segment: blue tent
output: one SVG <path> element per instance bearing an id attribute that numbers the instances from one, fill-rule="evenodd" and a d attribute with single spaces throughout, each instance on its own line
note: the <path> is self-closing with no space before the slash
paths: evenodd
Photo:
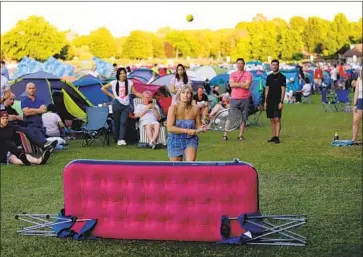
<path id="1" fill-rule="evenodd" d="M 256 77 L 255 79 L 254 77 L 250 87 L 250 91 L 253 101 L 254 106 L 257 107 L 261 100 L 262 94 L 264 91 L 264 90 L 266 83 L 266 79 L 262 77 Z"/>
<path id="2" fill-rule="evenodd" d="M 230 75 L 226 73 L 224 74 L 220 74 L 216 76 L 210 80 L 210 86 L 227 86 L 229 79 Z"/>
<path id="3" fill-rule="evenodd" d="M 262 65 L 262 62 L 260 61 L 253 60 L 246 62 L 246 65 Z"/>
<path id="4" fill-rule="evenodd" d="M 172 79 L 175 77 L 175 72 L 174 74 L 170 74 L 162 76 L 156 79 L 149 84 L 151 84 L 155 85 L 166 86 L 170 89 L 171 84 L 170 84 Z M 203 85 L 204 85 L 204 81 L 195 79 L 193 77 L 189 77 L 190 81 L 191 79 L 193 91 L 197 91 L 198 86 Z"/>
<path id="5" fill-rule="evenodd" d="M 101 91 L 101 87 L 106 84 L 107 84 L 107 80 L 102 80 L 91 75 L 86 75 L 77 80 L 73 82 L 73 85 L 78 88 L 79 91 L 94 105 L 103 104 L 103 103 L 111 101 L 111 99 L 105 94 Z"/>
<path id="6" fill-rule="evenodd" d="M 43 64 L 30 58 L 26 57 L 24 57 L 21 62 L 17 65 L 17 71 L 12 75 L 11 80 L 13 80 L 17 79 L 22 76 L 40 71 L 44 70 L 43 69 Z"/>
<path id="7" fill-rule="evenodd" d="M 133 78 L 138 80 L 143 83 L 147 83 L 152 77 L 152 70 L 143 68 L 139 69 L 138 69 L 130 73 L 128 76 L 129 79 Z"/>
<path id="8" fill-rule="evenodd" d="M 36 85 L 36 97 L 44 101 L 46 105 L 54 102 L 52 98 L 50 81 L 56 81 L 61 79 L 51 74 L 47 73 L 43 71 L 39 71 L 34 73 L 25 75 L 22 76 L 13 82 L 11 86 L 11 90 L 15 95 L 17 100 L 21 101 L 27 97 L 26 89 L 26 85 L 31 82 Z"/>
<path id="9" fill-rule="evenodd" d="M 71 119 L 78 118 L 82 119 L 86 117 L 85 111 L 87 107 L 92 105 L 74 86 L 63 81 L 58 77 L 43 71 L 25 75 L 12 82 L 10 89 L 15 95 L 17 100 L 22 101 L 27 95 L 26 90 L 26 86 L 29 82 L 36 84 L 36 96 L 45 102 L 45 106 L 51 103 L 55 104 L 57 112 L 62 119 Z"/>
<path id="10" fill-rule="evenodd" d="M 299 70 L 297 69 L 291 69 L 287 70 L 283 70 L 279 71 L 286 77 L 286 91 L 290 91 L 291 90 L 295 91 L 300 88 L 299 81 Z M 290 79 L 293 78 L 294 80 L 294 82 L 292 83 L 290 83 Z"/>
<path id="11" fill-rule="evenodd" d="M 66 76 L 72 76 L 74 72 L 74 68 L 73 66 L 69 64 L 65 64 L 61 62 L 53 57 L 49 57 L 46 62 L 43 63 L 43 70 L 54 75 L 59 77 Z"/>
<path id="12" fill-rule="evenodd" d="M 99 58 L 95 57 L 94 56 L 93 60 L 95 63 L 96 67 L 96 71 L 100 76 L 109 77 L 113 68 L 112 64 L 105 61 Z"/>

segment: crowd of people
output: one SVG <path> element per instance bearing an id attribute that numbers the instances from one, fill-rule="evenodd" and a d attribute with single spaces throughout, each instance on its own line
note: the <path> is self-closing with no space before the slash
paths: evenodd
<path id="1" fill-rule="evenodd" d="M 242 122 L 239 128 L 239 134 L 236 140 L 245 141 L 244 133 L 248 116 L 248 111 L 250 96 L 250 88 L 252 81 L 252 74 L 245 69 L 245 62 L 243 58 L 238 58 L 236 62 L 237 70 L 231 73 L 229 78 L 230 92 L 222 95 L 218 93 L 218 87 L 213 88 L 213 92 L 219 100 L 211 107 L 203 85 L 199 87 L 193 96 L 192 83 L 187 75 L 186 68 L 180 63 L 176 68 L 176 73 L 171 82 L 172 103 L 168 110 L 166 123 L 168 132 L 167 147 L 168 156 L 171 161 L 196 161 L 199 138 L 198 133 L 207 131 L 207 126 L 216 116 L 219 112 L 231 108 L 235 108 L 239 110 L 242 116 Z M 12 107 L 16 96 L 10 90 L 6 72 L 2 70 L 1 81 L 1 95 L 0 162 L 26 165 L 35 164 L 45 164 L 51 155 L 58 143 L 57 139 L 65 136 L 64 132 L 65 126 L 57 113 L 53 103 L 46 106 L 42 100 L 36 97 L 36 85 L 30 82 L 26 86 L 27 97 L 21 102 L 22 116 Z M 139 126 L 144 128 L 151 148 L 155 148 L 160 129 L 161 111 L 154 101 L 151 91 L 139 92 L 133 86 L 132 80 L 128 79 L 128 69 L 116 67 L 114 75 L 116 79 L 103 86 L 101 90 L 112 99 L 112 116 L 115 126 L 114 132 L 117 145 L 126 146 L 127 121 L 130 110 L 130 95 L 142 99 L 142 104 L 135 106 L 134 113 L 136 118 L 140 119 Z M 272 136 L 267 142 L 280 144 L 281 119 L 284 102 L 300 102 L 302 97 L 311 96 L 312 90 L 322 89 L 323 80 L 320 66 L 315 70 L 314 77 L 315 89 L 312 86 L 311 81 L 300 72 L 299 77 L 300 89 L 292 93 L 289 84 L 293 84 L 294 80 L 287 81 L 285 76 L 280 72 L 279 61 L 275 59 L 271 63 L 272 72 L 267 76 L 263 99 L 263 107 L 270 122 Z M 353 102 L 353 132 L 352 141 L 358 142 L 359 125 L 362 119 L 362 74 L 352 82 L 355 92 Z M 32 143 L 41 149 L 43 154 L 39 159 L 25 153 L 20 147 L 16 132 L 24 133 Z M 335 67 L 330 71 L 332 82 L 332 86 L 336 86 L 341 72 L 340 68 Z M 228 141 L 228 134 L 225 130 L 222 139 Z"/>

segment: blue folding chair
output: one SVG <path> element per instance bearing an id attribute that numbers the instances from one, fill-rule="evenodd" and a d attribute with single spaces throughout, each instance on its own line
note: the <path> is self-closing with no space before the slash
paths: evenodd
<path id="1" fill-rule="evenodd" d="M 82 147 L 89 146 L 96 140 L 102 140 L 104 146 L 107 141 L 107 145 L 110 145 L 109 138 L 110 132 L 110 127 L 107 122 L 108 117 L 109 113 L 109 107 L 87 107 L 86 111 L 87 115 L 87 124 L 81 128 L 84 134 L 83 142 L 82 143 Z"/>
<path id="2" fill-rule="evenodd" d="M 328 90 L 323 89 L 321 92 L 322 99 L 321 102 L 325 112 L 332 112 L 336 110 L 335 104 L 336 102 L 336 98 L 331 96 L 328 96 Z"/>
<path id="3" fill-rule="evenodd" d="M 345 90 L 337 90 L 336 93 L 336 98 L 335 107 L 337 112 L 343 112 L 350 108 L 349 90 L 347 89 L 343 89 Z"/>

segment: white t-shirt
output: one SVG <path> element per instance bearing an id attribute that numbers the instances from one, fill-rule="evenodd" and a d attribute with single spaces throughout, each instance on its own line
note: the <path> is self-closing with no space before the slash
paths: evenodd
<path id="1" fill-rule="evenodd" d="M 51 135 L 55 133 L 59 133 L 59 128 L 58 124 L 61 119 L 58 114 L 50 112 L 49 112 L 42 114 L 42 119 L 43 125 L 46 129 L 46 133 L 47 135 Z"/>
<path id="2" fill-rule="evenodd" d="M 192 86 L 192 82 L 188 79 L 188 80 L 187 84 L 184 84 L 183 78 L 180 78 L 180 80 L 177 80 L 176 77 L 173 77 L 170 83 L 170 85 L 173 85 L 174 84 L 176 89 L 178 90 L 179 89 L 185 85 L 186 85 L 190 84 L 188 85 Z M 176 94 L 172 94 L 172 105 L 176 104 L 177 103 Z"/>
<path id="3" fill-rule="evenodd" d="M 335 81 L 336 79 L 337 81 L 338 70 L 335 68 L 333 68 L 330 73 L 331 75 L 331 79 Z"/>
<path id="4" fill-rule="evenodd" d="M 145 115 L 140 118 L 140 127 L 145 126 L 143 125 L 149 124 L 158 123 L 158 121 L 153 109 L 149 109 L 145 114 Z M 138 104 L 136 107 L 134 112 L 135 114 L 144 112 L 145 108 L 146 110 L 147 105 L 142 104 Z M 158 109 L 158 107 L 156 106 L 154 107 Z"/>
<path id="5" fill-rule="evenodd" d="M 10 86 L 8 80 L 5 76 L 1 75 L 1 97 L 5 96 L 4 95 L 5 90 L 10 88 Z"/>
<path id="6" fill-rule="evenodd" d="M 302 89 L 302 92 L 303 96 L 309 96 L 311 93 L 311 85 L 310 83 L 306 83 L 306 85 L 305 83 Z"/>
<path id="7" fill-rule="evenodd" d="M 110 82 L 112 89 L 113 94 L 118 101 L 122 104 L 125 105 L 129 105 L 129 96 L 132 92 L 131 89 L 133 85 L 133 82 L 130 80 L 128 80 L 128 94 L 126 97 L 125 92 L 126 94 L 125 86 L 125 82 L 123 82 L 119 81 L 119 91 L 120 92 L 116 93 L 116 88 L 117 80 L 114 80 Z"/>

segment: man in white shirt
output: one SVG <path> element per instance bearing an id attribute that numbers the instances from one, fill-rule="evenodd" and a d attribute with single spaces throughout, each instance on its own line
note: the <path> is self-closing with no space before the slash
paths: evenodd
<path id="1" fill-rule="evenodd" d="M 305 83 L 301 91 L 302 91 L 303 96 L 306 97 L 310 96 L 311 94 L 311 87 L 312 87 L 310 83 Z"/>
<path id="2" fill-rule="evenodd" d="M 154 150 L 156 146 L 156 142 L 159 135 L 160 125 L 159 121 L 161 118 L 160 113 L 158 109 L 153 103 L 152 97 L 152 93 L 149 91 L 145 91 L 143 94 L 143 104 L 138 104 L 135 108 L 135 117 L 140 118 L 139 122 L 139 126 L 140 128 L 144 127 L 148 138 L 150 147 L 151 146 Z"/>
<path id="3" fill-rule="evenodd" d="M 336 67 L 336 64 L 334 64 L 334 68 L 330 71 L 331 78 L 332 88 L 334 88 L 337 82 L 338 78 L 338 71 Z"/>

